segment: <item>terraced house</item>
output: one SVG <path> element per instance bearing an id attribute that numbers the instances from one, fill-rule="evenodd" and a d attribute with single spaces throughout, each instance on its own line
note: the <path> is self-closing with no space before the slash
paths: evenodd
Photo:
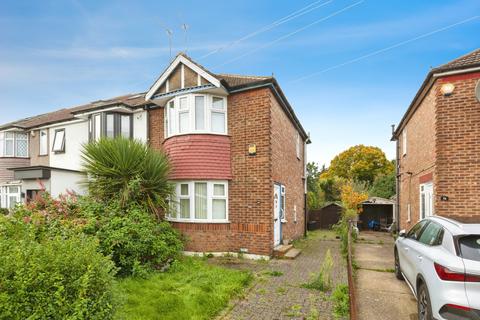
<path id="1" fill-rule="evenodd" d="M 168 154 L 173 166 L 171 178 L 176 187 L 176 200 L 166 218 L 188 238 L 187 250 L 201 252 L 241 252 L 254 256 L 270 256 L 274 247 L 302 236 L 305 231 L 305 151 L 309 139 L 277 82 L 273 77 L 266 77 L 213 74 L 183 54 L 179 54 L 147 92 L 127 95 L 17 121 L 0 127 L 0 178 L 2 207 L 12 207 L 16 202 L 28 201 L 44 188 L 55 197 L 69 189 L 82 194 L 81 152 L 82 144 L 103 137 L 124 136 L 141 140 Z"/>
<path id="2" fill-rule="evenodd" d="M 401 229 L 409 229 L 421 219 L 433 215 L 439 215 L 466 222 L 478 222 L 480 218 L 480 185 L 479 181 L 480 169 L 479 162 L 480 146 L 478 139 L 480 132 L 480 48 L 472 52 L 431 70 L 428 74 L 394 133 L 393 138 L 397 143 L 397 191 L 398 219 Z"/>

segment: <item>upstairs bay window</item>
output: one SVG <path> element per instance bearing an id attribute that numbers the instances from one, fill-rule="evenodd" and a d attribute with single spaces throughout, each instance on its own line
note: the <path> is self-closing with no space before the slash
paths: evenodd
<path id="1" fill-rule="evenodd" d="M 174 98 L 166 104 L 165 117 L 165 131 L 166 137 L 182 134 L 197 133 L 204 133 L 227 134 L 227 107 L 226 98 L 217 96 L 192 94 Z"/>
<path id="2" fill-rule="evenodd" d="M 132 121 L 132 117 L 130 114 L 116 113 L 98 113 L 90 117 L 89 124 L 89 135 L 91 140 L 98 140 L 102 137 L 106 137 L 111 138 L 122 136 L 122 137 L 131 138 L 133 134 Z"/>
<path id="3" fill-rule="evenodd" d="M 0 157 L 28 157 L 29 142 L 28 133 L 24 132 L 17 132 L 11 131 L 13 132 L 0 132 Z"/>
<path id="4" fill-rule="evenodd" d="M 192 222 L 228 222 L 228 182 L 224 181 L 185 181 L 176 184 L 176 199 L 171 201 L 170 210 L 167 216 L 170 220 Z"/>

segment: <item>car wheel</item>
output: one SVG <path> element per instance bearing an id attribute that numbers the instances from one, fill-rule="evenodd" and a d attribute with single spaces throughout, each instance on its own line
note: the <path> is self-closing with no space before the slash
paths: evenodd
<path id="1" fill-rule="evenodd" d="M 421 320 L 433 320 L 431 303 L 430 302 L 429 294 L 427 286 L 422 282 L 419 286 L 418 289 L 417 299 L 418 319 Z"/>
<path id="2" fill-rule="evenodd" d="M 399 258 L 397 250 L 396 249 L 394 253 L 395 259 L 395 270 L 394 268 L 395 275 L 398 280 L 402 280 L 404 279 L 402 274 L 401 271 L 400 267 Z"/>

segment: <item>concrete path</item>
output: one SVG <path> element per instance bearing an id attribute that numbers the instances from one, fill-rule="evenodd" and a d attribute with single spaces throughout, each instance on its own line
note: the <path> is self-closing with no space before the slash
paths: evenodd
<path id="1" fill-rule="evenodd" d="M 252 270 L 256 276 L 256 280 L 252 288 L 246 294 L 244 298 L 233 302 L 226 312 L 217 318 L 224 320 L 264 320 L 297 319 L 333 319 L 333 303 L 330 298 L 331 291 L 325 293 L 315 290 L 303 288 L 302 284 L 310 282 L 313 276 L 318 273 L 327 251 L 329 249 L 335 263 L 331 274 L 334 286 L 347 283 L 346 272 L 346 264 L 340 252 L 340 241 L 335 239 L 335 235 L 330 231 L 326 236 L 322 231 L 312 232 L 309 239 L 295 246 L 302 248 L 302 253 L 294 260 L 275 259 L 268 262 L 255 262 L 246 260 L 233 259 L 229 261 L 214 261 L 228 267 Z"/>
<path id="2" fill-rule="evenodd" d="M 356 286 L 359 320 L 416 320 L 417 316 L 416 301 L 407 284 L 403 281 L 397 280 L 393 272 L 394 266 L 394 240 L 388 233 L 378 232 L 361 232 L 355 245 L 355 260 L 359 268 L 356 274 Z"/>

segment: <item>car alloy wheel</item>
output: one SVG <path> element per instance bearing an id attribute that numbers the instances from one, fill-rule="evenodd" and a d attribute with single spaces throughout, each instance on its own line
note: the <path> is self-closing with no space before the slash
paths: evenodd
<path id="1" fill-rule="evenodd" d="M 417 304 L 418 308 L 418 316 L 419 320 L 432 320 L 432 313 L 429 296 L 428 290 L 425 284 L 421 283 L 419 287 L 418 292 Z"/>

